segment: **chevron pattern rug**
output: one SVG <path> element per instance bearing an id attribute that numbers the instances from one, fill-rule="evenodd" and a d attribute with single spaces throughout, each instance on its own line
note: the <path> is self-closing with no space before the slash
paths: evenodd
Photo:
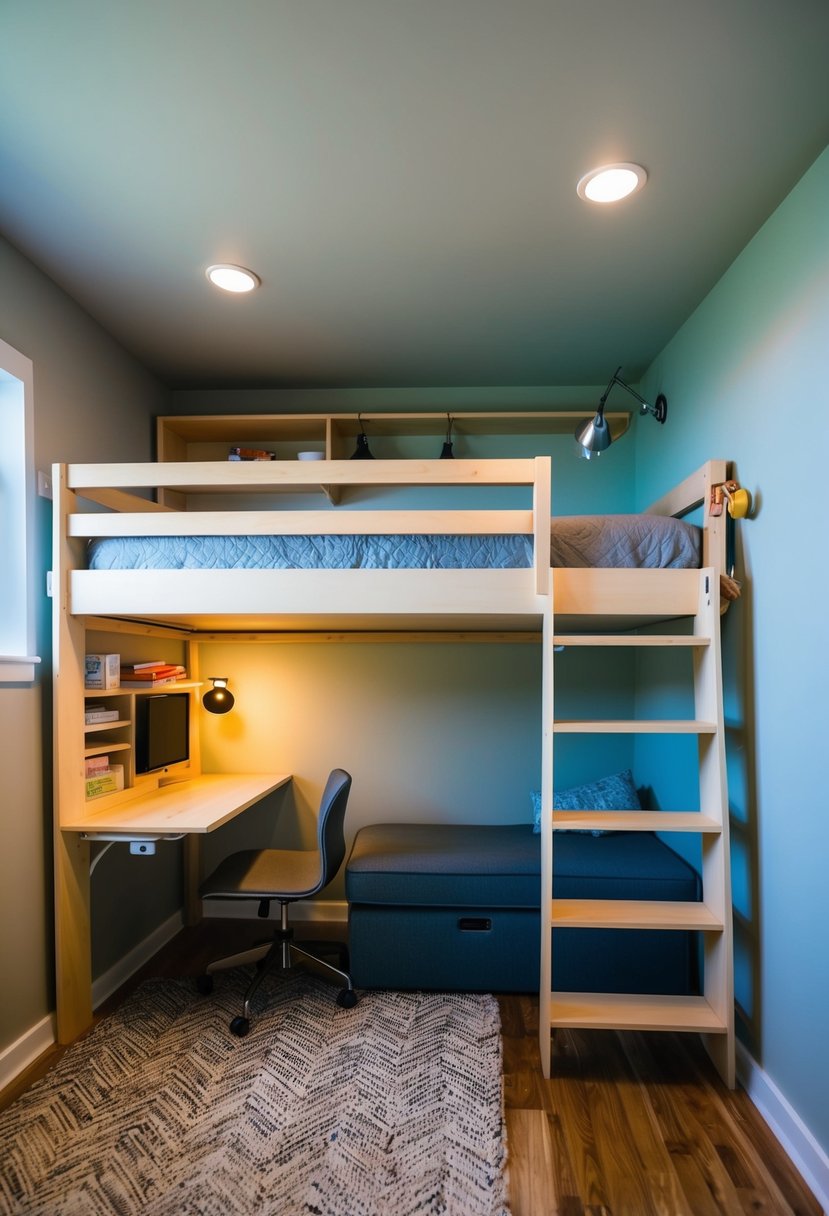
<path id="1" fill-rule="evenodd" d="M 230 1035 L 227 1022 L 239 1009 L 246 976 L 230 971 L 219 978 L 211 997 L 199 997 L 187 981 L 157 980 L 143 985 L 121 1008 L 63 1056 L 58 1066 L 0 1116 L 0 1213 L 42 1216 L 418 1216 L 506 1216 L 505 1135 L 502 1114 L 500 1026 L 497 1003 L 491 995 L 366 992 L 353 1010 L 339 1009 L 330 986 L 300 973 L 274 977 L 261 987 L 247 1038 Z"/>

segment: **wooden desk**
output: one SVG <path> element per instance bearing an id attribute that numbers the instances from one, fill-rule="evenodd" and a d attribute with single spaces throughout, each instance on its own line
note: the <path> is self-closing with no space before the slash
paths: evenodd
<path id="1" fill-rule="evenodd" d="M 290 774 L 204 774 L 181 781 L 171 782 L 115 806 L 96 812 L 94 801 L 89 803 L 68 822 L 62 822 L 62 830 L 89 833 L 123 834 L 126 839 L 133 835 L 151 834 L 172 835 L 183 833 L 209 834 L 276 789 L 290 781 Z"/>
<path id="2" fill-rule="evenodd" d="M 288 774 L 205 774 L 166 785 L 99 811 L 89 802 L 63 825 L 57 836 L 61 855 L 57 860 L 57 873 L 67 876 L 56 888 L 56 998 L 58 1042 L 70 1043 L 92 1023 L 92 998 L 89 861 L 90 838 L 100 837 L 128 840 L 138 837 L 174 837 L 185 833 L 185 899 L 192 908 L 198 881 L 196 864 L 198 837 L 221 826 L 292 779 Z"/>

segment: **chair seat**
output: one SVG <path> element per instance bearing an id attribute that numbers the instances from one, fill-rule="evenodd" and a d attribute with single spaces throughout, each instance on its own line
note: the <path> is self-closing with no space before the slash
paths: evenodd
<path id="1" fill-rule="evenodd" d="M 320 854 L 315 850 L 297 850 L 266 849 L 241 851 L 228 856 L 201 885 L 200 894 L 204 897 L 246 897 L 262 899 L 295 899 L 315 894 L 322 886 Z"/>

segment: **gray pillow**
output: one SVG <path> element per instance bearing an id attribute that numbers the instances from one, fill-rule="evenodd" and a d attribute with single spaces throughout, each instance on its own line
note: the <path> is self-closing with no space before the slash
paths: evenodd
<path id="1" fill-rule="evenodd" d="M 556 516 L 551 521 L 551 566 L 560 567 L 700 568 L 701 563 L 701 530 L 697 527 L 675 518 L 652 515 L 606 515 L 602 516 Z"/>
<path id="2" fill-rule="evenodd" d="M 625 770 L 589 783 L 556 792 L 553 799 L 553 810 L 614 810 L 641 809 L 641 804 L 631 771 Z M 541 791 L 531 791 L 531 802 L 534 814 L 534 832 L 540 833 L 541 811 Z M 595 836 L 606 834 L 602 829 L 592 829 L 591 834 Z"/>

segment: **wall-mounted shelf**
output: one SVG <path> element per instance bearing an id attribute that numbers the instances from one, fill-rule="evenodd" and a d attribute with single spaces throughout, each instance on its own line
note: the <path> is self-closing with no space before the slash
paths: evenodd
<path id="1" fill-rule="evenodd" d="M 449 416 L 455 435 L 532 434 L 571 434 L 578 423 L 593 416 L 593 409 L 560 411 L 484 411 L 302 415 L 245 414 L 227 415 L 162 416 L 157 419 L 157 458 L 162 461 L 204 459 L 210 456 L 192 448 L 221 443 L 225 449 L 215 457 L 226 460 L 228 447 L 235 445 L 274 448 L 277 458 L 287 459 L 296 455 L 296 445 L 309 444 L 316 446 L 330 459 L 344 459 L 352 453 L 340 449 L 339 440 L 354 440 L 363 425 L 369 435 L 377 437 L 440 436 L 446 432 Z M 614 440 L 627 431 L 631 416 L 629 410 L 605 413 Z M 284 452 L 277 450 L 283 444 Z"/>
<path id="2" fill-rule="evenodd" d="M 240 414 L 165 416 L 157 418 L 157 460 L 166 462 L 183 461 L 227 460 L 230 447 L 244 446 L 273 452 L 276 460 L 294 460 L 300 450 L 317 450 L 327 459 L 349 459 L 354 451 L 355 439 L 362 427 L 378 449 L 374 454 L 382 456 L 382 440 L 410 437 L 445 436 L 450 416 L 454 437 L 494 435 L 572 435 L 578 423 L 593 417 L 593 409 L 554 411 L 471 411 L 449 412 L 318 414 L 308 415 Z M 630 426 L 631 412 L 604 413 L 614 441 Z M 160 502 L 182 510 L 186 504 L 185 495 L 175 490 L 160 491 Z M 333 504 L 339 501 L 339 488 L 319 486 Z"/>

